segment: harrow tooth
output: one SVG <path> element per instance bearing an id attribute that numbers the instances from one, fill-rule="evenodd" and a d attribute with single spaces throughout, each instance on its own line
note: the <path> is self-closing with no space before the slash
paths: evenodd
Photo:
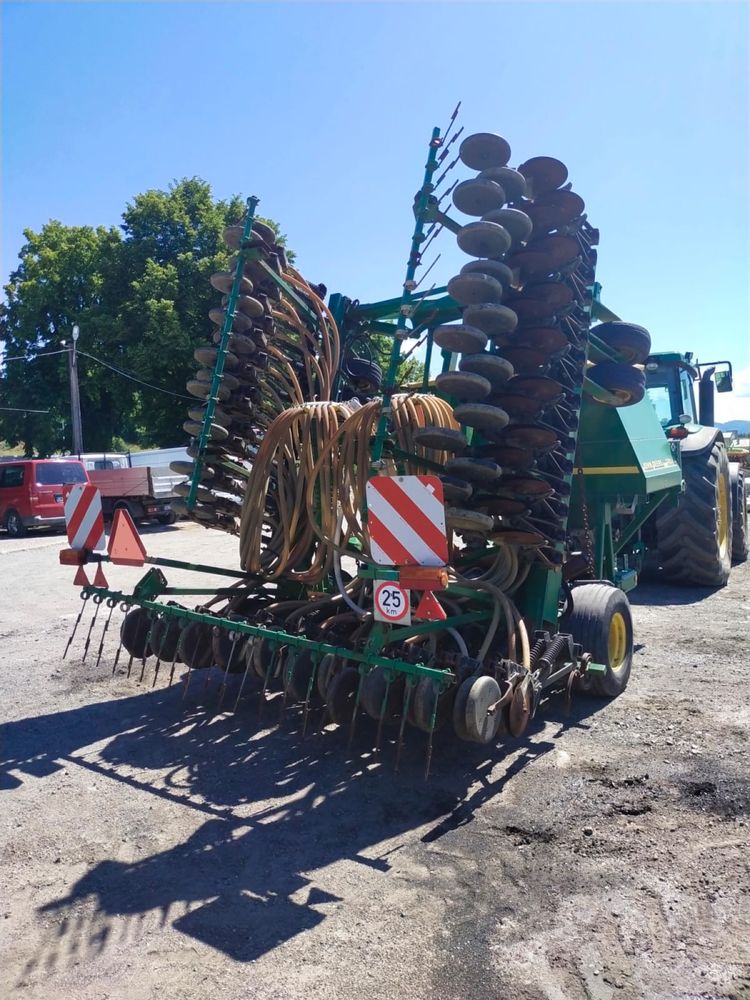
<path id="1" fill-rule="evenodd" d="M 102 602 L 102 598 L 98 595 L 94 595 L 93 599 L 95 607 L 95 610 L 91 621 L 89 627 L 84 646 L 81 662 L 84 663 L 89 649 L 92 633 L 97 619 L 100 606 Z"/>
<path id="2" fill-rule="evenodd" d="M 129 680 L 131 673 L 134 656 L 132 653 L 129 655 L 129 659 L 127 669 L 127 676 Z"/>
<path id="3" fill-rule="evenodd" d="M 170 672 L 168 684 L 168 688 L 172 686 L 176 664 L 178 652 L 176 646 L 175 649 L 170 668 Z"/>
<path id="4" fill-rule="evenodd" d="M 82 605 L 73 627 L 73 629 L 68 639 L 63 655 L 62 659 L 65 659 L 66 656 L 75 636 L 85 608 L 90 596 L 89 593 L 81 592 Z"/>
<path id="5" fill-rule="evenodd" d="M 152 689 L 155 687 L 159 672 L 161 664 L 161 660 L 158 656 L 156 662 L 154 675 L 152 683 Z"/>
<path id="6" fill-rule="evenodd" d="M 95 666 L 97 669 L 101 660 L 105 639 L 116 604 L 110 598 L 107 603 L 110 610 L 105 622 L 100 640 Z"/>
<path id="7" fill-rule="evenodd" d="M 250 669 L 252 650 L 248 645 L 245 652 L 245 668 L 234 705 L 232 709 L 232 715 L 236 712 L 245 686 Z"/>
<path id="8" fill-rule="evenodd" d="M 354 702 L 349 730 L 349 734 L 347 748 L 352 746 L 356 725 L 356 721 L 360 706 L 361 693 L 366 674 L 366 668 L 361 667 L 359 680 Z"/>
<path id="9" fill-rule="evenodd" d="M 409 710 L 412 695 L 415 684 L 413 679 L 410 675 L 406 680 L 401 720 L 399 730 L 394 771 L 398 774 L 401 755 L 404 744 L 404 732 Z"/>
<path id="10" fill-rule="evenodd" d="M 234 655 L 239 638 L 237 634 L 232 633 L 230 636 L 232 643 L 229 656 L 226 664 L 224 676 L 219 692 L 219 699 L 217 705 L 217 712 L 221 711 L 226 693 L 227 686 L 227 682 Z"/>
<path id="11" fill-rule="evenodd" d="M 437 715 L 439 700 L 439 690 L 434 690 L 434 698 L 429 731 L 424 780 L 427 781 L 429 777 L 433 752 L 433 739 Z"/>
<path id="12" fill-rule="evenodd" d="M 306 734 L 310 708 L 310 701 L 313 689 L 317 682 L 317 674 L 321 658 L 318 654 L 314 654 L 312 663 L 313 665 L 307 688 L 306 696 L 304 704 L 302 733 L 303 739 Z"/>
<path id="13" fill-rule="evenodd" d="M 388 702 L 389 694 L 392 681 L 392 675 L 390 670 L 385 670 L 385 688 L 378 722 L 375 747 L 374 746 L 375 753 L 379 753 L 386 710 Z"/>

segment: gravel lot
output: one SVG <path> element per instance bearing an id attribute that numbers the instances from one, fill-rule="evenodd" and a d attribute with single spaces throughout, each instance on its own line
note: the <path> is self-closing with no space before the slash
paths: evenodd
<path id="1" fill-rule="evenodd" d="M 81 602 L 56 554 L 64 540 L 54 535 L 15 541 L 0 536 L 3 730 L 0 804 L 0 997 L 30 1000 L 219 1000 L 327 997 L 553 1000 L 672 998 L 750 998 L 750 713 L 747 674 L 750 646 L 750 563 L 734 571 L 730 587 L 716 593 L 645 583 L 633 597 L 638 652 L 629 690 L 612 704 L 577 698 L 568 717 L 559 698 L 546 705 L 527 738 L 488 752 L 440 737 L 429 783 L 423 781 L 424 738 L 411 730 L 400 775 L 393 774 L 391 747 L 375 762 L 369 753 L 373 733 L 363 724 L 350 751 L 343 734 L 332 729 L 301 739 L 293 712 L 276 728 L 277 708 L 271 704 L 259 723 L 257 696 L 248 697 L 235 715 L 215 713 L 219 676 L 193 682 L 184 701 L 182 685 L 110 675 L 116 643 L 111 628 L 101 665 L 61 653 Z M 192 525 L 145 533 L 151 553 L 236 566 L 236 542 Z M 111 584 L 130 585 L 141 571 L 108 567 Z"/>

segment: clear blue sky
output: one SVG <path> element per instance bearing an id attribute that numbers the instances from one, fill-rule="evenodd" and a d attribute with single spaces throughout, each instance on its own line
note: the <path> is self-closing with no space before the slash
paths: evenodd
<path id="1" fill-rule="evenodd" d="M 14 268 L 24 226 L 38 229 L 51 217 L 69 224 L 115 224 L 133 194 L 193 174 L 209 180 L 217 196 L 258 194 L 261 212 L 280 221 L 307 277 L 362 300 L 390 297 L 400 291 L 411 228 L 410 202 L 419 185 L 431 127 L 444 124 L 459 98 L 465 131 L 500 131 L 513 145 L 513 165 L 540 153 L 563 159 L 601 237 L 598 275 L 606 303 L 623 317 L 649 327 L 657 349 L 692 348 L 704 359 L 729 356 L 741 370 L 748 366 L 748 6 L 720 1 L 711 3 L 500 3 L 415 4 L 32 3 L 3 5 L 3 279 Z M 438 246 L 444 254 L 432 274 L 443 284 L 462 259 L 447 235 Z"/>

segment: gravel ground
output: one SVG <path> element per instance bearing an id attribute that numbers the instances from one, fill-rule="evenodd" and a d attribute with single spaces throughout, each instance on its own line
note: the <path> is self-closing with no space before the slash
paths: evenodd
<path id="1" fill-rule="evenodd" d="M 735 569 L 730 586 L 716 593 L 645 583 L 633 597 L 638 652 L 629 689 L 611 704 L 577 698 L 568 716 L 559 698 L 547 703 L 526 738 L 488 752 L 440 735 L 428 784 L 423 781 L 424 737 L 411 730 L 400 774 L 392 772 L 392 746 L 376 762 L 368 752 L 373 733 L 363 724 L 351 751 L 343 734 L 332 729 L 301 739 L 293 712 L 276 728 L 277 708 L 270 704 L 260 722 L 255 695 L 234 714 L 215 714 L 219 676 L 194 681 L 184 701 L 180 685 L 111 673 L 115 644 L 111 629 L 100 667 L 94 666 L 100 628 L 86 662 L 60 657 L 80 602 L 57 558 L 59 535 L 0 540 L 3 729 L 1 735 L 0 997 L 30 1000 L 90 1000 L 325 998 L 576 1000 L 667 998 L 750 998 L 750 719 L 746 672 L 750 650 L 750 564 Z M 234 540 L 187 525 L 146 533 L 152 553 L 236 566 Z M 141 571 L 107 568 L 112 584 L 129 585 Z"/>

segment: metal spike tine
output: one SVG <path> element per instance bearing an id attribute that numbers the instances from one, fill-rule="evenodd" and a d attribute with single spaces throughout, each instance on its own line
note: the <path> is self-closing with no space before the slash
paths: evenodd
<path id="1" fill-rule="evenodd" d="M 229 657 L 225 669 L 224 677 L 219 692 L 219 699 L 217 705 L 217 712 L 220 712 L 224 701 L 230 669 L 239 637 L 233 633 L 230 633 L 230 638 L 233 634 L 232 644 Z"/>
<path id="2" fill-rule="evenodd" d="M 450 172 L 456 165 L 460 158 L 457 156 L 448 164 L 441 175 L 434 183 L 434 190 L 436 190 L 442 183 Z M 445 192 L 438 200 L 438 206 L 445 196 Z"/>
<path id="3" fill-rule="evenodd" d="M 458 177 L 443 193 L 438 200 L 438 206 L 451 194 L 458 184 L 459 182 Z"/>
<path id="4" fill-rule="evenodd" d="M 187 676 L 185 680 L 185 685 L 183 690 L 182 699 L 180 699 L 184 701 L 190 684 L 192 673 L 192 663 L 188 661 L 188 672 Z M 193 656 L 191 656 L 191 661 L 193 658 L 195 650 L 193 648 Z"/>
<path id="5" fill-rule="evenodd" d="M 304 706 L 302 734 L 303 738 L 306 734 L 310 705 L 310 700 L 314 684 L 316 683 L 316 676 L 320 662 L 320 658 L 313 658 L 313 667 L 307 688 Z"/>
<path id="6" fill-rule="evenodd" d="M 412 693 L 413 683 L 410 677 L 406 680 L 406 687 L 402 709 L 402 716 L 400 724 L 395 763 L 395 772 L 399 771 L 400 760 L 404 742 L 403 737 Z"/>
<path id="7" fill-rule="evenodd" d="M 133 661 L 134 658 L 132 652 L 129 657 L 129 659 L 127 669 L 127 677 L 130 678 Z"/>
<path id="8" fill-rule="evenodd" d="M 95 602 L 95 609 L 85 641 L 81 662 L 84 663 L 87 656 L 93 630 L 98 616 L 98 612 L 102 602 L 100 601 Z"/>
<path id="9" fill-rule="evenodd" d="M 161 662 L 161 658 L 157 656 L 157 660 L 156 662 L 154 675 L 152 683 L 152 688 L 154 688 L 156 683 L 160 668 Z"/>
<path id="10" fill-rule="evenodd" d="M 105 622 L 100 640 L 95 666 L 95 668 L 98 668 L 101 660 L 106 636 L 113 613 L 116 604 L 112 604 L 108 615 Z"/>
<path id="11" fill-rule="evenodd" d="M 170 668 L 170 672 L 168 686 L 170 687 L 172 686 L 178 652 L 177 648 L 175 646 L 175 651 L 172 660 Z"/>
<path id="12" fill-rule="evenodd" d="M 381 705 L 376 736 L 375 753 L 379 752 L 385 715 L 385 712 L 392 680 L 390 672 L 386 672 L 386 685 Z"/>
<path id="13" fill-rule="evenodd" d="M 347 750 L 352 746 L 355 730 L 357 717 L 359 709 L 362 689 L 365 677 L 365 672 L 360 670 L 360 676 L 351 718 L 349 736 L 347 746 Z"/>
<path id="14" fill-rule="evenodd" d="M 433 268 L 440 258 L 442 254 L 438 254 L 436 258 L 423 274 L 421 279 L 415 287 L 415 291 Z M 412 335 L 415 333 L 412 331 Z"/>
<path id="15" fill-rule="evenodd" d="M 121 653 L 123 647 L 122 640 L 120 640 L 116 653 L 113 665 L 112 672 L 112 677 L 115 674 L 120 657 Z"/>
<path id="16" fill-rule="evenodd" d="M 455 123 L 458 116 L 462 101 L 459 100 L 450 118 L 449 123 L 447 127 L 443 136 L 443 143 L 447 142 L 449 136 L 452 128 Z"/>
<path id="17" fill-rule="evenodd" d="M 64 651 L 62 659 L 65 659 L 66 656 L 74 638 L 88 600 L 88 596 L 83 596 L 82 601 L 81 608 L 74 624 L 74 626 Z"/>
<path id="18" fill-rule="evenodd" d="M 420 265 L 428 248 L 440 234 L 443 228 L 442 223 L 436 230 L 427 242 L 424 247 L 422 251 L 422 257 L 420 261 Z M 424 280 L 424 275 L 423 275 L 421 280 Z"/>
<path id="19" fill-rule="evenodd" d="M 269 662 L 264 677 L 264 682 L 261 691 L 258 712 L 258 721 L 261 721 L 263 709 L 266 699 L 266 694 L 276 654 L 272 654 L 269 658 Z"/>
<path id="20" fill-rule="evenodd" d="M 154 620 L 152 617 L 149 621 L 149 628 L 146 639 L 142 661 L 141 671 L 138 683 L 142 683 L 145 674 L 146 662 L 150 647 L 150 642 Z"/>
<path id="21" fill-rule="evenodd" d="M 448 142 L 444 144 L 444 148 L 438 159 L 438 164 L 446 157 L 450 148 L 454 143 L 460 136 L 464 130 L 463 125 Z"/>
<path id="22" fill-rule="evenodd" d="M 434 701 L 430 724 L 429 736 L 426 759 L 426 763 L 424 780 L 427 781 L 429 777 L 433 751 L 433 740 L 438 706 L 439 692 L 433 688 Z"/>
<path id="23" fill-rule="evenodd" d="M 243 692 L 250 668 L 250 662 L 251 650 L 249 653 L 246 648 L 245 657 L 246 665 L 235 702 L 232 709 L 232 713 L 236 712 Z"/>

